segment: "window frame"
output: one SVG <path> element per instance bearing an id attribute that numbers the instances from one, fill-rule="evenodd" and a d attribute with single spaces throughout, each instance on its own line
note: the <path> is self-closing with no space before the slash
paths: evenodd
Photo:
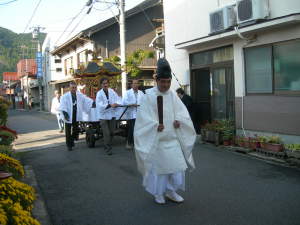
<path id="1" fill-rule="evenodd" d="M 243 48 L 243 52 L 244 68 L 244 75 L 245 81 L 244 79 L 245 89 L 245 95 L 248 96 L 289 96 L 294 97 L 292 96 L 299 97 L 300 95 L 300 90 L 298 91 L 276 91 L 275 88 L 274 60 L 274 45 L 277 45 L 283 43 L 291 42 L 295 41 L 300 40 L 299 38 L 295 39 L 287 40 L 284 41 L 276 42 L 269 44 L 260 45 L 246 48 Z M 245 49 L 266 47 L 267 46 L 271 47 L 271 56 L 272 76 L 272 92 L 270 93 L 258 93 L 260 92 L 254 93 L 248 93 L 247 90 L 247 81 L 246 66 L 246 62 L 245 51 L 247 50 Z"/>

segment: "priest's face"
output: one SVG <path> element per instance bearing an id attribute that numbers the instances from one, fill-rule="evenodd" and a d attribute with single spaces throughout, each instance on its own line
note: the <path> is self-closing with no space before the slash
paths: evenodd
<path id="1" fill-rule="evenodd" d="M 171 78 L 161 78 L 156 80 L 157 84 L 157 86 L 160 92 L 165 92 L 169 90 L 171 85 Z"/>

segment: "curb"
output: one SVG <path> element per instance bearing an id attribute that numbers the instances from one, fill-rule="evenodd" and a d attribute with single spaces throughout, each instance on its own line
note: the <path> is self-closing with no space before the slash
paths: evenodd
<path id="1" fill-rule="evenodd" d="M 25 173 L 25 179 L 26 183 L 34 188 L 36 192 L 36 199 L 34 202 L 34 206 L 32 212 L 33 217 L 39 221 L 41 225 L 51 225 L 50 218 L 47 211 L 45 202 L 41 194 L 41 191 L 37 183 L 36 177 L 32 167 L 28 165 L 26 165 L 25 167 L 24 165 Z"/>

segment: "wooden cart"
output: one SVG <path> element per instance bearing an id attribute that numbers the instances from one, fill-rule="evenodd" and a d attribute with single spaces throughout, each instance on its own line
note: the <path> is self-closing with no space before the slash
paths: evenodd
<path id="1" fill-rule="evenodd" d="M 75 76 L 75 81 L 81 92 L 85 94 L 89 97 L 95 100 L 97 92 L 101 89 L 100 80 L 105 77 L 110 81 L 110 87 L 114 89 L 118 94 L 121 89 L 121 70 L 109 62 L 101 63 L 94 61 L 88 63 L 88 65 L 80 70 L 76 71 Z M 96 109 L 92 108 L 90 114 L 84 116 L 84 122 L 80 123 L 80 130 L 86 133 L 86 143 L 88 147 L 95 147 L 95 142 L 103 137 L 103 133 L 101 128 L 100 123 L 96 116 Z M 119 120 L 115 134 L 116 135 L 127 136 L 127 127 L 125 122 Z"/>

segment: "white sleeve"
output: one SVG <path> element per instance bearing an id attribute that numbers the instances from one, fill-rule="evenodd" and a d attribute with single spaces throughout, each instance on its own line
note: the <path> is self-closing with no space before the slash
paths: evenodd
<path id="1" fill-rule="evenodd" d="M 66 96 L 65 95 L 61 97 L 61 101 L 59 107 L 58 106 L 58 111 L 66 111 L 67 113 L 67 107 Z"/>
<path id="2" fill-rule="evenodd" d="M 89 112 L 91 110 L 93 102 L 93 100 L 87 96 L 83 94 L 82 93 L 83 103 L 83 107 L 86 112 Z"/>
<path id="3" fill-rule="evenodd" d="M 96 106 L 100 111 L 104 111 L 106 109 L 107 105 L 103 100 L 103 99 L 100 94 L 100 91 L 98 91 L 96 97 Z"/>

